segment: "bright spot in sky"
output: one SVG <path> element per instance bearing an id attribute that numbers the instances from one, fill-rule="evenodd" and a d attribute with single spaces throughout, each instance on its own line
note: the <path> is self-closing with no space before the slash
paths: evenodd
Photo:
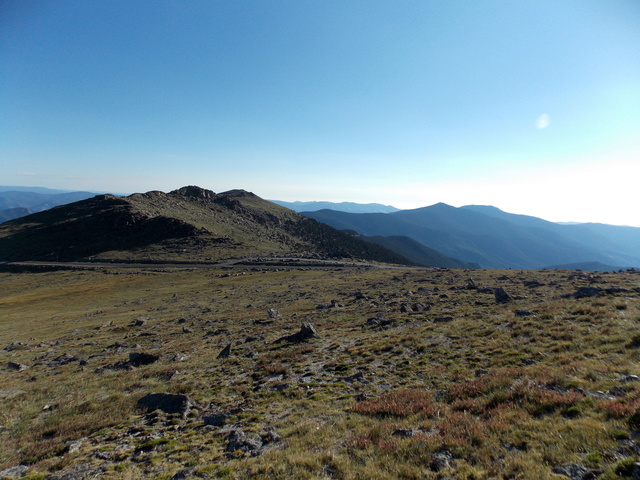
<path id="1" fill-rule="evenodd" d="M 544 129 L 548 127 L 550 124 L 550 118 L 548 114 L 541 114 L 536 120 L 536 128 L 540 129 Z"/>

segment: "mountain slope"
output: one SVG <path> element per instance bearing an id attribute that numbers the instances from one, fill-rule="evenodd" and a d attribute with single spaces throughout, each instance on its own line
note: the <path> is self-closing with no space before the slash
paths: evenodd
<path id="1" fill-rule="evenodd" d="M 115 260 L 170 261 L 210 261 L 259 255 L 318 255 L 334 257 L 355 257 L 395 263 L 409 263 L 406 259 L 379 246 L 370 244 L 241 190 L 235 190 L 219 194 L 197 187 L 189 186 L 167 193 L 153 191 L 121 198 L 110 195 L 102 195 L 17 219 L 0 225 L 0 260 L 40 259 L 45 260 L 77 260 L 90 258 Z"/>
<path id="2" fill-rule="evenodd" d="M 640 258 L 640 228 L 592 223 L 560 224 L 525 215 L 507 213 L 495 207 L 489 206 L 469 205 L 461 208 L 471 210 L 508 221 L 514 224 L 529 228 L 536 228 L 550 231 L 571 242 L 579 243 L 591 249 L 597 250 L 607 257 L 609 264 L 621 266 L 626 265 L 637 265 Z"/>
<path id="3" fill-rule="evenodd" d="M 441 203 L 429 207 L 386 214 L 352 214 L 327 210 L 304 213 L 309 216 L 339 229 L 352 229 L 365 236 L 379 236 L 402 235 L 407 236 L 449 257 L 476 263 L 488 268 L 543 268 L 550 265 L 584 262 L 599 262 L 610 265 L 631 266 L 640 265 L 640 255 L 631 261 L 627 256 L 619 254 L 614 255 L 611 251 L 580 242 L 579 236 L 572 238 L 561 235 L 556 230 L 544 228 L 546 222 L 540 219 L 535 223 L 526 223 L 522 218 L 519 224 L 508 219 L 476 211 L 470 208 L 457 208 Z"/>
<path id="4" fill-rule="evenodd" d="M 406 236 L 371 236 L 369 237 L 362 237 L 365 241 L 377 244 L 396 252 L 415 263 L 419 265 L 444 268 L 479 268 L 478 264 L 462 261 L 442 255 L 437 251 L 426 246 Z"/>

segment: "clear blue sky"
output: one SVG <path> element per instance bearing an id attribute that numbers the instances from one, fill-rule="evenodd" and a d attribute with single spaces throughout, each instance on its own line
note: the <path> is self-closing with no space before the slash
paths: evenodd
<path id="1" fill-rule="evenodd" d="M 131 0 L 3 0 L 0 4 L 0 184 L 120 192 L 169 190 L 192 183 L 218 192 L 239 187 L 271 199 L 376 202 L 412 209 L 442 201 L 452 205 L 491 204 L 510 212 L 534 215 L 554 221 L 593 221 L 640 226 L 640 3 L 636 0 L 464 0 L 375 1 L 281 0 L 227 1 Z"/>

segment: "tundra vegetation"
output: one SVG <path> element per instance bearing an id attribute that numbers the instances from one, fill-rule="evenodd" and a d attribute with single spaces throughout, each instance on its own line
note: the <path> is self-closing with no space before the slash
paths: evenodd
<path id="1" fill-rule="evenodd" d="M 303 478 L 504 479 L 631 478 L 639 450 L 640 414 L 640 274 L 636 271 L 591 274 L 573 271 L 513 271 L 412 268 L 308 269 L 267 269 L 122 268 L 98 266 L 88 270 L 15 269 L 0 273 L 0 477 L 37 479 L 135 478 Z"/>

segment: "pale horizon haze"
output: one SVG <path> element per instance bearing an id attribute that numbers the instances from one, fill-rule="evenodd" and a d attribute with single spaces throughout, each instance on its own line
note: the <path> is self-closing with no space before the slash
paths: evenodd
<path id="1" fill-rule="evenodd" d="M 532 215 L 552 221 L 595 222 L 640 227 L 640 4 L 635 0 L 437 1 L 237 0 L 231 1 L 125 0 L 5 0 L 0 3 L 0 184 L 125 193 L 175 189 L 190 184 L 220 192 L 241 187 L 269 200 L 380 203 L 408 210 L 443 202 L 454 206 L 490 204 L 510 213 Z"/>

